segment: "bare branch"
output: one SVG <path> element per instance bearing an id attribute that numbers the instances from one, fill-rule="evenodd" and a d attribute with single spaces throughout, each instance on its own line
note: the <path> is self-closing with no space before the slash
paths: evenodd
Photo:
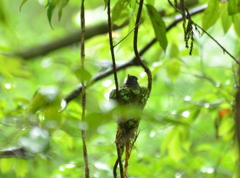
<path id="1" fill-rule="evenodd" d="M 85 43 L 84 39 L 85 35 L 85 13 L 84 0 L 82 0 L 81 11 L 81 45 L 81 65 L 82 69 L 84 69 L 85 51 Z M 82 129 L 81 131 L 82 135 L 83 149 L 84 158 L 85 166 L 85 178 L 89 178 L 90 177 L 88 163 L 88 157 L 86 144 L 85 135 L 85 129 Z M 85 84 L 84 80 L 81 81 L 82 85 L 82 122 L 85 122 L 85 115 L 86 101 Z"/>
<path id="2" fill-rule="evenodd" d="M 197 24 L 193 22 L 193 24 L 199 28 L 205 33 L 216 43 L 217 43 L 218 46 L 222 49 L 224 53 L 226 52 L 236 63 L 240 65 L 240 62 L 231 54 L 215 39 L 206 31 L 200 26 Z"/>
<path id="3" fill-rule="evenodd" d="M 117 178 L 117 171 L 118 161 L 118 157 L 117 159 L 114 166 L 113 170 L 113 174 L 114 178 Z"/>
<path id="4" fill-rule="evenodd" d="M 117 100 L 119 98 L 118 85 L 116 66 L 114 51 L 113 41 L 112 34 L 112 30 L 111 17 L 110 4 L 110 0 L 108 0 L 108 8 L 107 6 L 108 12 L 107 10 L 108 17 L 108 21 L 109 35 L 110 49 L 112 58 L 113 70 L 115 83 L 116 89 L 116 96 Z"/>
<path id="5" fill-rule="evenodd" d="M 135 28 L 134 35 L 134 40 L 133 44 L 134 46 L 134 50 L 136 58 L 140 64 L 144 69 L 148 76 L 148 84 L 149 94 L 150 96 L 152 85 L 152 75 L 150 69 L 142 62 L 139 52 L 138 54 L 137 43 L 138 31 L 138 27 L 137 25 L 140 21 L 142 9 L 143 3 L 144 0 L 140 0 L 140 2 L 137 16 L 136 23 L 135 23 L 137 27 Z"/>
<path id="6" fill-rule="evenodd" d="M 129 36 L 129 35 L 138 25 L 142 23 L 143 22 L 139 22 L 126 36 L 116 44 L 113 46 L 115 47 L 119 44 L 125 39 Z"/>
<path id="7" fill-rule="evenodd" d="M 81 30 L 74 32 L 71 34 L 67 36 L 48 43 L 31 48 L 25 49 L 25 50 L 14 53 L 13 55 L 18 56 L 22 58 L 27 60 L 36 57 L 45 55 L 55 50 L 56 50 L 72 45 L 81 41 Z M 89 39 L 94 36 L 101 35 L 99 34 L 104 34 L 108 32 L 108 28 L 107 24 L 101 24 L 91 27 L 87 28 L 86 31 L 85 36 L 85 40 Z M 128 24 L 128 21 L 126 21 L 120 26 L 118 26 L 114 25 L 113 28 L 115 30 L 122 28 Z"/>

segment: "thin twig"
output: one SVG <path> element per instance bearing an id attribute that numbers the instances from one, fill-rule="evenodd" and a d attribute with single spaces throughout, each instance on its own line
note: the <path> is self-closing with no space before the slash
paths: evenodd
<path id="1" fill-rule="evenodd" d="M 217 43 L 218 46 L 222 49 L 224 53 L 226 52 L 236 63 L 240 65 L 240 62 L 231 54 L 215 39 L 206 31 L 200 26 L 194 22 L 192 23 L 199 28 L 205 33 L 216 43 Z"/>
<path id="2" fill-rule="evenodd" d="M 135 25 L 136 24 L 137 27 L 135 28 L 134 35 L 134 42 L 133 40 L 134 50 L 136 58 L 141 66 L 144 68 L 146 73 L 147 73 L 148 77 L 148 84 L 149 94 L 147 95 L 150 95 L 152 87 L 152 75 L 150 70 L 142 61 L 140 56 L 138 52 L 137 45 L 138 30 L 138 26 L 137 25 L 140 21 L 141 15 L 143 5 L 143 1 L 145 0 L 140 0 L 138 12 L 136 21 Z"/>
<path id="3" fill-rule="evenodd" d="M 119 97 L 118 86 L 117 74 L 116 71 L 117 73 L 116 66 L 115 57 L 114 53 L 114 49 L 112 35 L 112 29 L 110 9 L 110 0 L 108 0 L 108 5 L 107 10 L 108 8 L 107 12 L 108 16 L 108 20 L 109 36 L 110 48 L 111 52 L 113 67 L 114 78 L 115 82 L 116 90 L 116 96 L 117 100 L 119 98 L 118 95 Z"/>
<path id="4" fill-rule="evenodd" d="M 232 64 L 232 69 L 235 83 L 235 87 L 238 87 L 240 85 L 238 80 L 237 79 L 236 72 L 234 68 L 234 64 Z"/>
<path id="5" fill-rule="evenodd" d="M 81 45 L 81 66 L 83 70 L 84 68 L 85 50 L 84 36 L 85 34 L 85 15 L 84 0 L 82 0 L 81 11 Z M 85 135 L 85 129 L 82 129 L 81 131 L 82 135 L 83 149 L 84 158 L 85 166 L 85 178 L 89 178 L 90 177 L 89 172 L 88 161 L 88 157 L 86 144 Z M 85 120 L 85 115 L 86 101 L 85 84 L 84 80 L 81 81 L 82 85 L 82 122 L 86 121 Z"/>
<path id="6" fill-rule="evenodd" d="M 122 161 L 121 156 L 122 158 L 122 152 L 120 143 L 116 143 L 118 158 L 119 159 L 117 159 L 119 164 L 120 170 L 120 174 L 121 178 L 124 178 L 124 173 Z"/>
<path id="7" fill-rule="evenodd" d="M 126 150 L 125 151 L 125 177 L 128 178 L 128 169 L 127 171 L 128 167 L 128 162 L 130 155 L 129 146 L 130 148 L 130 142 L 127 142 L 125 145 Z"/>
<path id="8" fill-rule="evenodd" d="M 142 23 L 143 22 L 139 22 L 126 36 L 116 44 L 113 46 L 115 47 L 119 44 L 130 35 L 130 34 L 138 25 Z"/>
<path id="9" fill-rule="evenodd" d="M 108 18 L 109 37 L 110 47 L 111 54 L 112 58 L 113 70 L 115 83 L 116 89 L 116 98 L 118 101 L 119 96 L 118 85 L 117 75 L 116 64 L 115 60 L 114 49 L 112 35 L 112 30 L 111 17 L 110 4 L 110 0 L 108 0 L 107 10 Z M 124 178 L 123 167 L 121 159 L 122 154 L 121 153 L 121 152 L 120 148 L 117 142 L 116 144 L 118 157 L 118 161 L 120 168 L 120 174 L 121 178 Z M 115 169 L 115 165 L 113 170 L 114 174 L 116 174 Z"/>
<path id="10" fill-rule="evenodd" d="M 113 170 L 113 174 L 114 178 L 117 178 L 117 171 L 118 161 L 119 163 L 118 159 L 117 157 L 117 159 L 114 166 Z"/>

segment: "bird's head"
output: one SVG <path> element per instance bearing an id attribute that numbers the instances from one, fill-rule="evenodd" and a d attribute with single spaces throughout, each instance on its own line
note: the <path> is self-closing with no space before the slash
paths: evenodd
<path id="1" fill-rule="evenodd" d="M 132 76 L 128 74 L 128 77 L 126 83 L 125 82 L 124 87 L 128 87 L 135 88 L 139 87 L 139 85 L 137 81 L 139 79 L 135 76 Z"/>

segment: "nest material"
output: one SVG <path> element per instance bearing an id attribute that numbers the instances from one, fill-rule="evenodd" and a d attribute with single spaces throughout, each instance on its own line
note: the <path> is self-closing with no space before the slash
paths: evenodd
<path id="1" fill-rule="evenodd" d="M 149 90 L 145 87 L 139 87 L 137 88 L 124 88 L 119 90 L 119 96 L 118 101 L 121 105 L 126 106 L 131 109 L 132 108 L 138 108 L 143 109 L 146 104 L 148 98 Z M 119 116 L 118 123 L 118 129 L 115 142 L 123 142 L 122 144 L 124 145 L 124 142 L 128 142 L 129 141 L 134 138 L 135 133 L 137 130 L 139 125 L 140 119 L 141 118 L 132 118 L 125 115 L 126 116 L 121 115 L 123 116 Z M 110 98 L 112 99 L 116 99 L 116 90 L 112 90 L 110 94 Z"/>
<path id="2" fill-rule="evenodd" d="M 138 134 L 138 128 L 140 120 L 140 117 L 136 117 L 128 116 L 124 113 L 121 113 L 123 114 L 119 116 L 118 123 L 118 127 L 116 135 L 116 139 L 115 142 L 122 155 L 124 151 L 124 147 L 125 149 L 125 171 L 128 165 L 128 160 L 130 156 L 131 151 L 137 138 Z M 119 90 L 119 94 L 118 103 L 129 109 L 134 108 L 138 108 L 141 110 L 145 107 L 147 100 L 149 96 L 149 92 L 148 88 L 144 87 L 139 87 L 137 88 L 123 88 Z M 110 99 L 116 99 L 116 90 L 112 90 L 110 94 Z"/>
<path id="3" fill-rule="evenodd" d="M 119 90 L 119 97 L 118 102 L 123 105 L 132 105 L 140 107 L 142 110 L 146 104 L 148 98 L 149 92 L 148 88 L 144 87 L 139 87 L 137 88 L 123 88 Z M 110 94 L 110 99 L 116 99 L 116 90 L 112 90 Z"/>

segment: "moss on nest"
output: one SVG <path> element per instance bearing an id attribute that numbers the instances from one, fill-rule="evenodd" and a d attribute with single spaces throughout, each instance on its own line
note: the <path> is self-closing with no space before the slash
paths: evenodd
<path id="1" fill-rule="evenodd" d="M 119 97 L 118 102 L 124 105 L 126 105 L 130 104 L 136 106 L 140 106 L 142 109 L 145 106 L 149 95 L 149 91 L 148 88 L 144 87 L 141 87 L 137 88 L 123 88 L 119 90 Z M 110 99 L 116 99 L 116 90 L 112 90 L 110 94 Z"/>

